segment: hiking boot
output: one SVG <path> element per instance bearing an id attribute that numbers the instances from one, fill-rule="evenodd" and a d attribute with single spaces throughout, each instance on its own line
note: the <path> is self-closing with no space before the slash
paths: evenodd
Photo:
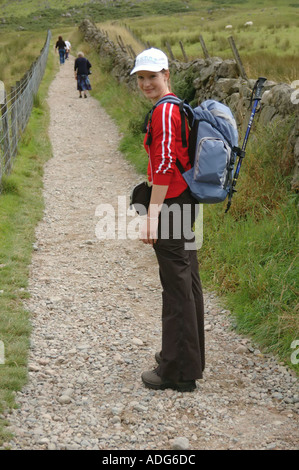
<path id="1" fill-rule="evenodd" d="M 161 378 L 158 374 L 156 369 L 152 371 L 147 371 L 143 373 L 141 377 L 144 384 L 147 388 L 158 390 L 164 390 L 168 388 L 181 392 L 190 392 L 196 389 L 196 384 L 195 380 L 186 381 L 178 382 L 173 382 L 169 380 Z"/>

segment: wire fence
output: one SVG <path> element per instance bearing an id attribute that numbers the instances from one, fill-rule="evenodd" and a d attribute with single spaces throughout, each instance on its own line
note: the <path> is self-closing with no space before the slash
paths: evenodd
<path id="1" fill-rule="evenodd" d="M 7 94 L 3 82 L 0 88 L 0 104 L 1 108 L 0 123 L 0 185 L 1 183 L 3 174 L 9 174 L 12 168 L 13 160 L 17 153 L 18 144 L 25 129 L 31 113 L 35 97 L 38 91 L 40 83 L 43 77 L 47 61 L 51 36 L 51 31 L 48 31 L 46 40 L 38 58 L 32 64 L 30 68 L 25 74 L 21 80 L 17 81 L 15 85 L 11 87 Z"/>

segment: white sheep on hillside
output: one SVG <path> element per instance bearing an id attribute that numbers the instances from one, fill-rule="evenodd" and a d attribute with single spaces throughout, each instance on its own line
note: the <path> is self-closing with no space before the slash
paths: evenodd
<path id="1" fill-rule="evenodd" d="M 252 26 L 253 24 L 253 22 L 252 21 L 248 21 L 243 25 L 246 26 Z"/>
<path id="2" fill-rule="evenodd" d="M 234 27 L 231 25 L 227 25 L 226 24 L 225 29 L 231 29 Z"/>

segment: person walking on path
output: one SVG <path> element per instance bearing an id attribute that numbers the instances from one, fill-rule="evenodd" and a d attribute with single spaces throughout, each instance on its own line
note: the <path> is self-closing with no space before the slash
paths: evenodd
<path id="1" fill-rule="evenodd" d="M 77 89 L 79 92 L 79 98 L 82 98 L 82 92 L 84 92 L 84 98 L 88 98 L 87 97 L 86 91 L 92 89 L 88 75 L 90 74 L 91 63 L 84 57 L 84 53 L 82 52 L 78 52 L 78 55 L 75 61 L 74 66 L 75 78 L 77 81 Z"/>
<path id="2" fill-rule="evenodd" d="M 156 353 L 157 368 L 142 373 L 142 380 L 146 387 L 161 390 L 169 388 L 181 391 L 193 391 L 196 387 L 196 379 L 201 379 L 205 364 L 204 341 L 204 310 L 202 289 L 198 269 L 197 253 L 194 242 L 192 250 L 187 249 L 186 241 L 190 242 L 190 236 L 194 236 L 192 230 L 198 205 L 192 196 L 176 164 L 177 159 L 186 171 L 191 167 L 188 154 L 188 149 L 183 147 L 181 133 L 181 116 L 178 106 L 166 102 L 156 106 L 148 125 L 144 145 L 149 157 L 148 170 L 148 178 L 152 186 L 151 198 L 146 219 L 142 225 L 140 238 L 143 243 L 153 245 L 158 262 L 161 283 L 163 288 L 162 299 L 162 348 L 160 353 Z M 159 49 L 151 48 L 138 55 L 130 75 L 137 74 L 137 83 L 141 91 L 154 105 L 165 95 L 175 96 L 170 89 L 170 75 L 167 56 Z M 186 134 L 189 138 L 189 129 L 186 121 Z M 188 231 L 189 235 L 186 235 L 186 220 Z M 147 140 L 150 134 L 151 141 Z"/>
<path id="3" fill-rule="evenodd" d="M 71 44 L 67 39 L 65 42 L 66 46 L 65 53 L 65 59 L 68 60 L 69 58 L 69 53 L 71 48 Z"/>
<path id="4" fill-rule="evenodd" d="M 61 65 L 65 63 L 65 54 L 66 44 L 62 37 L 63 36 L 59 36 L 55 46 L 55 49 L 57 49 L 59 54 L 60 63 Z"/>

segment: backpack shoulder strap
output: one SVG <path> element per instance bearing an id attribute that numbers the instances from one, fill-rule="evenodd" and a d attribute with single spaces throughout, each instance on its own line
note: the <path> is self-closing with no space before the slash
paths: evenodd
<path id="1" fill-rule="evenodd" d="M 171 95 L 166 95 L 159 100 L 153 107 L 150 112 L 146 117 L 146 122 L 149 122 L 148 136 L 146 144 L 150 145 L 152 138 L 150 130 L 150 126 L 153 113 L 157 106 L 164 103 L 168 103 L 178 105 L 180 110 L 181 118 L 181 130 L 182 142 L 183 148 L 187 148 L 187 139 L 186 134 L 185 119 L 187 118 L 190 126 L 192 126 L 194 120 L 194 116 L 193 111 L 190 105 L 186 101 L 182 100 L 175 96 Z"/>
<path id="2" fill-rule="evenodd" d="M 152 141 L 151 129 L 151 125 L 152 117 L 154 110 L 161 104 L 165 103 L 169 103 L 179 105 L 181 101 L 180 99 L 175 96 L 169 95 L 171 96 L 167 95 L 158 100 L 158 101 L 152 108 L 150 111 L 146 116 L 144 125 L 145 133 L 148 129 L 148 136 L 147 138 L 146 145 L 150 145 Z"/>
<path id="3" fill-rule="evenodd" d="M 165 95 L 159 100 L 157 102 L 154 106 L 153 109 L 154 109 L 161 104 L 166 103 L 174 104 L 179 105 L 183 101 L 177 97 L 173 95 Z"/>

